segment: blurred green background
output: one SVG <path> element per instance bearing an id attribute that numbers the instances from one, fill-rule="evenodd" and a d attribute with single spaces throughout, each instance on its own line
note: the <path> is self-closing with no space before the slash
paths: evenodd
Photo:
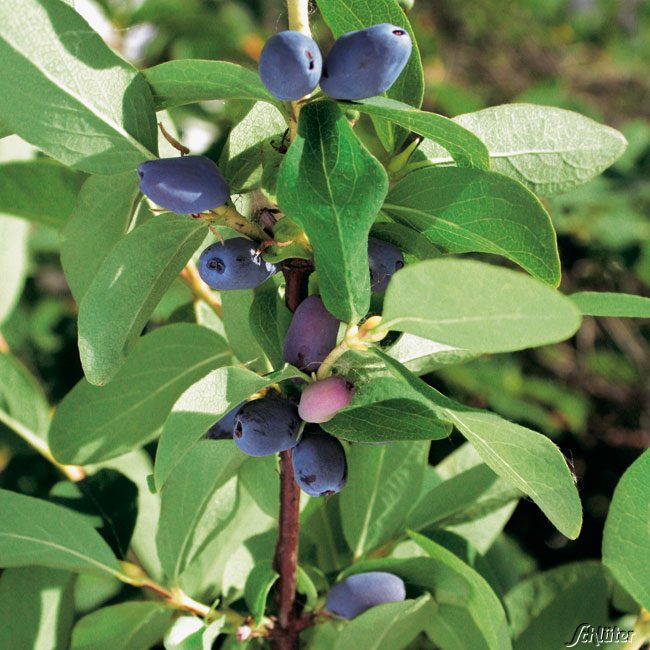
<path id="1" fill-rule="evenodd" d="M 426 83 L 425 108 L 450 116 L 508 102 L 532 102 L 573 109 L 620 129 L 631 142 L 625 156 L 601 177 L 572 192 L 548 202 L 558 232 L 565 291 L 592 290 L 650 294 L 650 3 L 639 0 L 416 0 L 409 12 L 423 58 Z M 473 405 L 486 406 L 511 419 L 546 433 L 560 446 L 574 468 L 586 513 L 584 532 L 575 543 L 562 538 L 531 503 L 523 500 L 506 529 L 525 566 L 545 568 L 573 559 L 599 557 L 603 523 L 614 486 L 626 468 L 650 442 L 649 327 L 647 321 L 587 318 L 577 338 L 567 343 L 522 354 L 487 357 L 465 365 L 451 366 L 426 377 L 433 385 Z M 280 1 L 154 0 L 77 0 L 75 4 L 112 47 L 143 68 L 173 58 L 192 57 L 235 61 L 253 67 L 267 36 L 286 28 L 286 9 Z M 29 230 L 28 277 L 20 303 L 1 331 L 6 343 L 41 381 L 52 404 L 56 404 L 81 376 L 76 344 L 76 308 L 61 272 L 55 231 L 40 226 Z M 195 153 L 205 153 L 217 159 L 233 122 L 249 106 L 212 102 L 176 109 L 172 115 L 184 143 Z M 43 497 L 58 478 L 54 470 L 0 425 L 0 486 Z M 156 319 L 163 323 L 176 308 L 190 300 L 188 290 L 177 282 L 156 312 Z M 0 160 L 24 155 L 24 145 L 9 137 L 0 141 Z M 312 31 L 326 53 L 332 36 L 315 13 Z M 433 445 L 432 461 L 438 461 L 461 443 L 454 437 Z"/>

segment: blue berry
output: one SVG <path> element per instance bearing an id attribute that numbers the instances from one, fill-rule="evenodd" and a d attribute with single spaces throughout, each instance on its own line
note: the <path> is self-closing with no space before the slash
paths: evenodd
<path id="1" fill-rule="evenodd" d="M 229 411 L 218 421 L 209 428 L 205 435 L 209 439 L 232 439 L 235 417 L 243 403 L 241 403 Z"/>
<path id="2" fill-rule="evenodd" d="M 308 372 L 316 371 L 329 352 L 335 347 L 340 322 L 328 312 L 319 296 L 309 296 L 300 303 L 293 316 L 288 330 L 284 340 L 283 357 L 285 361 L 292 364 L 302 370 Z"/>
<path id="3" fill-rule="evenodd" d="M 368 241 L 368 250 L 371 286 L 371 291 L 376 292 L 385 291 L 392 276 L 395 272 L 404 267 L 404 259 L 402 253 L 399 248 L 387 242 L 370 237 Z"/>
<path id="4" fill-rule="evenodd" d="M 341 491 L 347 482 L 347 463 L 344 449 L 339 440 L 320 430 L 316 432 L 305 432 L 292 453 L 292 461 L 296 481 L 302 490 L 311 496 L 316 497 L 334 494 Z"/>
<path id="5" fill-rule="evenodd" d="M 208 246 L 200 255 L 198 266 L 200 276 L 211 288 L 219 290 L 249 289 L 255 288 L 277 272 L 277 268 L 274 264 L 265 262 L 257 252 L 255 242 L 241 237 L 237 237 Z"/>
<path id="6" fill-rule="evenodd" d="M 398 577 L 386 572 L 369 572 L 352 575 L 334 586 L 329 592 L 326 605 L 326 609 L 341 618 L 352 619 L 373 607 L 385 603 L 403 601 L 406 595 L 404 582 Z"/>
<path id="7" fill-rule="evenodd" d="M 270 92 L 277 98 L 283 100 L 296 100 L 310 93 L 318 84 L 321 75 L 322 63 L 322 56 L 318 46 L 313 39 L 299 32 L 288 30 L 274 35 L 266 43 L 262 51 L 259 62 L 259 71 L 261 80 Z"/>
<path id="8" fill-rule="evenodd" d="M 407 64 L 412 48 L 411 38 L 405 29 L 384 22 L 362 30 L 350 32 L 337 39 L 325 60 L 320 85 L 325 94 L 336 99 L 349 100 L 363 99 L 381 94 L 391 87 Z"/>
<path id="9" fill-rule="evenodd" d="M 235 417 L 233 432 L 233 438 L 238 447 L 245 453 L 252 456 L 266 456 L 295 447 L 302 423 L 298 415 L 296 406 L 292 402 L 262 398 L 248 402 L 241 407 Z"/>
<path id="10" fill-rule="evenodd" d="M 166 209 L 179 214 L 193 214 L 217 208 L 229 200 L 229 186 L 215 163 L 205 156 L 186 156 L 181 157 L 146 161 L 139 165 L 137 171 L 140 178 L 140 191 L 156 204 Z"/>

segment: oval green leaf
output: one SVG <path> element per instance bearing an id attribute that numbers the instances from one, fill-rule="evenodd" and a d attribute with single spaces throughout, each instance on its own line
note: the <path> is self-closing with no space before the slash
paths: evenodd
<path id="1" fill-rule="evenodd" d="M 486 353 L 514 351 L 553 343 L 570 338 L 578 330 L 581 320 L 579 312 L 570 300 L 558 292 L 536 280 L 521 273 L 471 260 L 439 259 L 421 262 L 402 269 L 391 280 L 384 303 L 383 324 L 386 328 L 402 331 L 467 350 Z"/>

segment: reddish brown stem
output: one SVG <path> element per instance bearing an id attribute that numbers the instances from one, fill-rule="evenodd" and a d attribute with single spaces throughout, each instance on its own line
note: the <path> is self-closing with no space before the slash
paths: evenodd
<path id="1" fill-rule="evenodd" d="M 300 490 L 294 479 L 291 449 L 280 453 L 280 503 L 279 532 L 274 561 L 274 565 L 280 576 L 278 582 L 278 602 L 279 606 L 278 623 L 281 633 L 273 642 L 275 650 L 292 650 L 296 647 L 298 632 L 296 625 L 296 612 L 295 603 L 298 559 L 299 511 Z"/>

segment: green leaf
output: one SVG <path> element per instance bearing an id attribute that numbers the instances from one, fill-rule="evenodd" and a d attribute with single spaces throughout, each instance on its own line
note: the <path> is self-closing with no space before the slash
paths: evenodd
<path id="1" fill-rule="evenodd" d="M 250 458 L 244 461 L 239 472 L 239 478 L 258 506 L 268 515 L 272 517 L 277 517 L 280 505 L 279 499 L 280 487 L 277 455 L 276 454 L 262 458 Z"/>
<path id="2" fill-rule="evenodd" d="M 249 324 L 252 332 L 266 354 L 274 369 L 284 365 L 283 351 L 284 339 L 290 323 L 292 316 L 278 292 L 278 287 L 272 282 L 268 282 L 255 290 L 249 314 Z"/>
<path id="3" fill-rule="evenodd" d="M 231 357 L 223 339 L 208 329 L 189 324 L 176 324 L 155 330 L 140 340 L 126 362 L 109 385 L 102 387 L 93 386 L 85 380 L 80 381 L 59 405 L 52 423 L 49 439 L 52 452 L 60 462 L 73 464 L 84 464 L 115 457 L 142 445 L 158 432 L 176 399 L 190 386 Z"/>
<path id="4" fill-rule="evenodd" d="M 432 140 L 443 147 L 452 157 L 459 167 L 471 167 L 486 170 L 490 168 L 490 162 L 488 152 L 483 142 L 469 131 L 455 122 L 438 114 L 422 111 L 395 100 L 382 97 L 375 97 L 348 104 L 356 109 L 371 116 L 383 118 Z M 342 102 L 341 106 L 349 105 Z"/>
<path id="5" fill-rule="evenodd" d="M 581 320 L 579 312 L 570 300 L 551 288 L 534 279 L 514 271 L 470 260 L 439 259 L 426 261 L 405 267 L 393 277 L 386 293 L 382 327 L 404 331 L 439 342 L 477 352 L 504 352 L 545 345 L 570 338 L 578 328 Z"/>
<path id="6" fill-rule="evenodd" d="M 52 160 L 40 159 L 39 160 L 17 161 L 0 164 L 0 213 L 23 218 L 34 222 L 59 228 L 66 222 L 73 210 L 78 193 L 84 179 L 83 175 L 75 172 Z M 47 187 L 47 192 L 42 191 Z"/>
<path id="7" fill-rule="evenodd" d="M 27 244 L 30 225 L 22 220 L 0 214 L 0 325 L 10 316 L 22 293 L 27 266 Z"/>
<path id="8" fill-rule="evenodd" d="M 582 115 L 555 107 L 526 104 L 511 104 L 489 108 L 456 117 L 454 121 L 479 137 L 488 147 L 492 169 L 518 180 L 538 195 L 548 197 L 560 194 L 585 183 L 609 167 L 624 151 L 627 143 L 623 135 L 614 129 L 600 124 Z M 426 142 L 421 148 L 433 163 L 451 162 L 443 150 Z"/>
<path id="9" fill-rule="evenodd" d="M 78 196 L 72 215 L 61 234 L 61 262 L 69 285 L 75 299 L 79 303 L 113 246 L 126 234 L 134 212 L 136 198 L 138 194 L 138 179 L 136 174 L 130 171 L 119 175 L 93 176 L 87 179 Z"/>
<path id="10" fill-rule="evenodd" d="M 404 523 L 409 509 L 419 494 L 427 459 L 429 443 L 408 442 L 385 445 L 352 445 L 349 450 L 349 463 L 351 470 L 346 488 L 340 495 L 341 516 L 345 538 L 355 557 L 361 557 L 374 548 L 391 539 Z"/>
<path id="11" fill-rule="evenodd" d="M 387 603 L 371 608 L 347 624 L 336 638 L 332 650 L 351 650 L 355 648 L 362 648 L 366 650 L 399 650 L 408 646 L 424 628 L 428 620 L 431 601 L 427 595 L 415 600 L 408 600 L 401 602 Z"/>
<path id="12" fill-rule="evenodd" d="M 244 592 L 246 603 L 255 621 L 259 624 L 264 614 L 266 607 L 266 602 L 271 589 L 280 575 L 273 569 L 272 562 L 268 561 L 257 564 L 253 569 L 247 579 Z"/>
<path id="13" fill-rule="evenodd" d="M 370 288 L 367 252 L 367 238 L 387 190 L 387 176 L 382 166 L 361 144 L 338 107 L 332 101 L 316 101 L 304 106 L 300 114 L 298 136 L 285 155 L 278 180 L 278 201 L 283 212 L 304 229 L 313 247 L 322 298 L 329 312 L 344 322 L 356 320 L 367 313 L 370 303 Z"/>
<path id="14" fill-rule="evenodd" d="M 201 551 L 183 573 L 180 580 L 180 585 L 183 590 L 194 597 L 205 600 L 212 600 L 215 594 L 223 594 L 231 602 L 243 596 L 246 580 L 255 565 L 271 557 L 277 536 L 273 529 L 277 524 L 277 514 L 271 518 L 259 508 L 240 481 L 232 479 L 230 483 L 236 483 L 236 495 L 234 499 L 234 509 L 230 518 L 215 531 L 216 535 Z"/>
<path id="15" fill-rule="evenodd" d="M 641 296 L 621 293 L 595 292 L 579 292 L 568 296 L 576 305 L 583 315 L 595 316 L 612 317 L 650 318 L 650 298 Z"/>
<path id="16" fill-rule="evenodd" d="M 278 147 L 287 126 L 284 116 L 277 107 L 266 102 L 256 102 L 244 117 L 230 132 L 219 161 L 219 167 L 227 180 L 232 194 L 252 191 L 258 187 L 262 178 L 262 166 L 265 160 L 275 155 L 280 155 L 273 148 L 272 139 Z"/>
<path id="17" fill-rule="evenodd" d="M 262 376 L 244 368 L 234 367 L 224 367 L 208 374 L 200 381 L 193 383 L 178 399 L 165 423 L 156 453 L 155 480 L 157 488 L 161 488 L 172 470 L 207 431 L 210 427 L 232 409 L 255 393 L 271 385 L 289 379 L 306 377 L 301 372 L 291 366 L 286 366 L 284 369 Z"/>
<path id="18" fill-rule="evenodd" d="M 476 506 L 478 501 L 486 496 L 502 480 L 486 465 L 481 463 L 470 468 L 436 486 L 420 497 L 408 517 L 408 527 L 417 530 L 426 528 L 435 524 L 456 523 L 469 520 L 476 516 Z M 519 491 L 511 490 L 502 495 L 502 499 L 494 499 L 489 503 L 484 503 L 478 512 L 482 514 L 489 508 L 495 510 L 519 496 Z"/>
<path id="19" fill-rule="evenodd" d="M 12 418 L 26 427 L 42 439 L 46 439 L 50 421 L 49 406 L 47 399 L 40 385 L 19 360 L 9 354 L 0 353 L 0 409 L 5 412 Z"/>
<path id="20" fill-rule="evenodd" d="M 201 101 L 234 99 L 245 99 L 266 101 L 271 103 L 280 104 L 267 90 L 260 80 L 258 74 L 239 65 L 222 61 L 192 60 L 171 61 L 155 66 L 144 71 L 145 77 L 152 89 L 156 111 L 168 108 Z"/>
<path id="21" fill-rule="evenodd" d="M 572 540 L 578 536 L 582 523 L 582 513 L 580 501 L 573 477 L 559 448 L 543 435 L 507 421 L 492 413 L 472 409 L 445 399 L 448 406 L 445 410 L 458 430 L 474 447 L 484 462 L 495 472 L 532 499 L 560 532 Z"/>
<path id="22" fill-rule="evenodd" d="M 176 581 L 190 563 L 219 532 L 236 507 L 236 481 L 231 480 L 246 457 L 233 443 L 220 444 L 213 441 L 202 441 L 187 452 L 171 474 L 161 493 L 161 514 L 156 537 L 159 556 L 164 570 L 169 579 Z"/>
<path id="23" fill-rule="evenodd" d="M 239 361 L 252 369 L 263 373 L 271 370 L 271 365 L 251 326 L 251 310 L 256 293 L 253 289 L 248 290 L 239 290 L 225 291 L 220 294 L 223 307 L 223 315 L 222 320 L 227 339 L 233 352 Z"/>
<path id="24" fill-rule="evenodd" d="M 0 118 L 5 126 L 65 165 L 93 173 L 116 173 L 135 168 L 142 160 L 154 158 L 157 150 L 157 133 L 151 93 L 142 75 L 114 53 L 75 10 L 59 0 L 5 0 L 0 6 L 0 58 L 3 62 L 3 74 L 0 78 Z"/>
<path id="25" fill-rule="evenodd" d="M 435 582 L 432 594 L 435 600 L 440 606 L 427 628 L 429 630 L 436 627 L 437 619 L 445 620 L 444 605 L 461 605 L 465 616 L 469 615 L 471 621 L 470 625 L 477 627 L 483 639 L 483 645 L 492 650 L 505 650 L 511 647 L 508 623 L 501 603 L 484 578 L 452 553 L 438 544 L 417 533 L 410 533 L 410 537 L 423 549 L 436 565 L 434 571 L 440 574 Z"/>
<path id="26" fill-rule="evenodd" d="M 317 0 L 318 9 L 336 38 L 348 32 L 365 28 L 377 24 L 387 22 L 406 29 L 411 37 L 413 44 L 411 56 L 404 70 L 387 93 L 389 97 L 403 101 L 413 106 L 421 106 L 424 92 L 424 83 L 421 60 L 414 33 L 408 20 L 403 11 L 395 0 L 375 0 L 371 3 L 358 4 L 353 7 L 344 0 Z"/>
<path id="27" fill-rule="evenodd" d="M 37 499 L 5 490 L 0 490 L 0 509 L 4 515 L 0 519 L 0 566 L 5 568 L 36 565 L 73 571 L 100 574 L 107 573 L 119 577 L 119 565 L 110 548 L 93 528 L 81 517 L 65 508 Z"/>
<path id="28" fill-rule="evenodd" d="M 31 566 L 4 570 L 0 579 L 0 647 L 18 650 L 64 650 L 69 647 L 69 641 L 75 612 L 74 601 L 74 574 L 67 571 Z"/>
<path id="29" fill-rule="evenodd" d="M 138 339 L 157 304 L 205 237 L 207 227 L 205 223 L 186 216 L 166 214 L 148 221 L 121 239 L 109 252 L 83 296 L 79 310 L 79 350 L 86 377 L 91 384 L 101 385 L 110 380 L 125 360 L 130 348 Z"/>
<path id="30" fill-rule="evenodd" d="M 49 501 L 64 506 L 79 513 L 97 530 L 111 547 L 116 556 L 126 559 L 138 512 L 137 502 L 138 488 L 133 482 L 116 470 L 105 468 L 77 482 L 63 482 L 56 484 L 50 493 Z"/>
<path id="31" fill-rule="evenodd" d="M 80 619 L 74 628 L 70 650 L 141 650 L 149 649 L 161 640 L 173 617 L 175 610 L 160 602 L 141 602 L 133 601 L 102 608 Z"/>
<path id="32" fill-rule="evenodd" d="M 478 357 L 476 353 L 440 343 L 411 334 L 405 333 L 398 339 L 396 343 L 387 350 L 387 354 L 401 363 L 410 371 L 419 376 L 426 374 L 442 366 L 466 362 Z"/>
<path id="33" fill-rule="evenodd" d="M 518 182 L 494 172 L 449 167 L 424 169 L 408 175 L 391 189 L 382 210 L 394 220 L 424 234 L 429 240 L 453 253 L 480 252 L 500 255 L 519 265 L 535 277 L 556 287 L 561 279 L 560 263 L 555 234 L 550 217 L 543 206 L 533 194 Z"/>
<path id="34" fill-rule="evenodd" d="M 581 562 L 566 565 L 537 574 L 518 584 L 508 593 L 505 600 L 513 632 L 515 650 L 545 650 L 565 647 L 575 639 L 576 631 L 586 622 L 595 628 L 608 625 L 608 614 L 609 586 L 599 562 Z"/>
<path id="35" fill-rule="evenodd" d="M 11 134 L 11 130 L 6 127 L 1 123 L 0 124 L 0 139 L 6 137 Z"/>
<path id="36" fill-rule="evenodd" d="M 351 404 L 322 426 L 329 432 L 347 440 L 361 442 L 384 442 L 392 440 L 420 440 L 439 439 L 448 436 L 451 430 L 451 423 L 438 406 L 428 395 L 428 387 L 419 379 L 395 362 L 377 352 L 348 352 L 337 362 L 337 371 L 355 386 L 355 391 Z"/>
<path id="37" fill-rule="evenodd" d="M 626 471 L 616 487 L 607 518 L 603 538 L 603 562 L 612 573 L 616 579 L 643 608 L 650 609 L 650 568 L 647 559 L 650 554 L 650 511 L 648 507 L 648 495 L 650 491 L 650 450 L 646 450 Z"/>

